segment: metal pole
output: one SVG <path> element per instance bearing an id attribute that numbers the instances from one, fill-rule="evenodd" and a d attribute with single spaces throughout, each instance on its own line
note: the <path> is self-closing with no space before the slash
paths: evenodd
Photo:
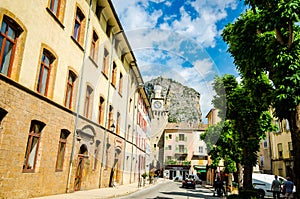
<path id="1" fill-rule="evenodd" d="M 83 84 L 83 78 L 85 65 L 85 61 L 87 58 L 87 52 L 88 40 L 90 28 L 90 21 L 92 9 L 92 0 L 90 0 L 89 7 L 90 8 L 89 10 L 87 27 L 87 31 L 85 37 L 84 53 L 83 58 L 81 70 L 81 75 L 79 85 L 79 90 L 77 96 L 77 104 L 76 113 L 74 130 L 72 146 L 70 160 L 70 164 L 68 174 L 67 182 L 66 193 L 70 192 L 69 191 L 69 187 L 71 179 L 72 169 L 73 165 L 72 161 L 74 157 L 75 143 L 78 125 L 79 116 L 80 106 L 81 96 Z"/>

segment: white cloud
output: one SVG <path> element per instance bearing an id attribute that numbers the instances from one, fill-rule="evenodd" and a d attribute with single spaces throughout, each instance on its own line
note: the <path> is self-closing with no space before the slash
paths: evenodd
<path id="1" fill-rule="evenodd" d="M 211 100 L 214 93 L 212 86 L 213 76 L 219 72 L 213 61 L 203 49 L 207 47 L 215 47 L 216 43 L 216 38 L 219 37 L 222 30 L 218 29 L 217 22 L 227 17 L 227 9 L 236 9 L 237 4 L 237 0 L 207 0 L 183 1 L 187 5 L 191 5 L 199 14 L 193 15 L 184 7 L 180 7 L 180 16 L 173 13 L 170 14 L 161 9 L 152 9 L 150 14 L 148 11 L 150 2 L 159 3 L 164 3 L 165 6 L 171 7 L 174 2 L 162 0 L 132 0 L 128 1 L 118 0 L 112 0 L 133 51 L 137 59 L 138 65 L 143 76 L 144 82 L 161 75 L 167 77 L 172 78 L 185 85 L 192 87 L 201 94 L 201 102 L 202 112 L 204 117 L 212 107 Z M 189 62 L 192 67 L 184 67 L 183 64 Z M 163 20 L 158 25 L 158 19 Z"/>

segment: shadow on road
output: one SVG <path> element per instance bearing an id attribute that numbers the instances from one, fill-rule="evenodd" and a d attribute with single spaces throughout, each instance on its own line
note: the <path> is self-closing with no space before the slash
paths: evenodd
<path id="1" fill-rule="evenodd" d="M 212 195 L 213 193 L 209 190 L 196 190 L 186 189 L 190 191 L 186 192 L 173 191 L 167 192 L 160 192 L 161 194 L 168 195 L 168 197 L 162 197 L 158 196 L 154 198 L 146 198 L 149 199 L 176 199 L 176 196 L 183 196 L 189 198 L 219 198 L 217 197 L 213 197 Z"/>

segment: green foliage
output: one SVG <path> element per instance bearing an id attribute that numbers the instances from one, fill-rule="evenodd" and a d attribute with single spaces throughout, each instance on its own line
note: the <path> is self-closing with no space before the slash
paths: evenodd
<path id="1" fill-rule="evenodd" d="M 247 90 L 240 90 L 238 95 L 251 96 L 241 100 L 236 100 L 239 105 L 245 104 L 245 110 L 237 114 L 243 119 L 236 121 L 237 127 L 241 133 L 241 143 L 248 147 L 244 152 L 249 153 L 253 152 L 257 146 L 255 140 L 260 137 L 260 132 L 274 129 L 268 124 L 272 117 L 266 112 L 266 107 L 271 105 L 275 110 L 275 116 L 281 119 L 287 119 L 290 121 L 292 138 L 299 136 L 299 111 L 297 108 L 300 102 L 300 42 L 300 25 L 295 23 L 300 21 L 300 0 L 273 1 L 253 0 L 245 0 L 245 4 L 251 8 L 244 13 L 233 23 L 228 24 L 225 28 L 222 34 L 223 39 L 229 46 L 228 50 L 234 59 L 234 62 L 243 80 L 242 85 Z M 235 114 L 238 109 L 234 110 L 234 104 L 228 104 L 227 109 L 230 118 L 234 118 Z M 296 150 L 300 144 L 299 139 L 292 139 L 294 150 Z M 300 167 L 300 162 L 295 157 L 294 167 Z M 244 164 L 252 163 L 252 156 L 247 160 L 244 159 Z M 296 179 L 300 182 L 300 173 L 295 171 Z M 248 126 L 242 127 L 241 125 L 246 123 L 245 119 L 249 120 Z M 233 94 L 232 99 L 237 99 Z M 255 106 L 255 103 L 262 106 Z"/>
<path id="2" fill-rule="evenodd" d="M 273 86 L 268 91 L 268 95 L 276 112 L 276 116 L 281 119 L 288 118 L 291 111 L 295 111 L 295 107 L 300 103 L 300 62 L 299 58 L 300 52 L 300 27 L 294 23 L 299 22 L 300 10 L 300 3 L 298 0 L 278 1 L 269 1 L 249 0 L 244 2 L 253 8 L 242 14 L 235 23 L 227 25 L 222 34 L 224 40 L 229 46 L 228 50 L 234 58 L 234 62 L 243 79 L 254 80 L 258 77 L 263 75 L 268 75 L 269 80 Z"/>
<path id="3" fill-rule="evenodd" d="M 220 110 L 219 114 L 224 117 L 222 121 L 215 125 L 210 126 L 201 137 L 206 143 L 213 161 L 212 166 L 217 166 L 222 157 L 225 161 L 226 170 L 232 172 L 236 171 L 235 167 L 236 163 L 242 163 L 242 165 L 255 166 L 257 162 L 257 153 L 259 150 L 259 141 L 264 138 L 266 132 L 276 128 L 272 125 L 272 118 L 268 110 L 269 99 L 268 95 L 271 85 L 266 76 L 262 74 L 254 80 L 245 80 L 240 83 L 237 82 L 234 76 L 230 75 L 225 75 L 222 77 L 215 77 L 214 86 L 216 93 L 213 99 L 214 106 Z M 246 171 L 251 174 L 253 171 Z M 250 91 L 256 87 L 255 91 Z M 251 189 L 251 184 L 249 186 Z"/>

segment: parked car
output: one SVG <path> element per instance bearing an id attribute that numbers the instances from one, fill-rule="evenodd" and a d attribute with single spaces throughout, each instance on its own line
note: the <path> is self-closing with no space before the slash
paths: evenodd
<path id="1" fill-rule="evenodd" d="M 190 187 L 195 189 L 196 188 L 196 184 L 202 184 L 202 182 L 197 175 L 194 174 L 190 174 L 186 176 L 184 180 L 183 178 L 182 185 L 182 187 L 188 188 Z"/>
<path id="2" fill-rule="evenodd" d="M 177 182 L 182 182 L 183 178 L 182 176 L 176 176 L 176 178 L 175 176 L 173 180 Z"/>
<path id="3" fill-rule="evenodd" d="M 273 195 L 273 193 L 271 189 L 272 183 L 275 178 L 275 175 L 266 174 L 254 173 L 252 175 L 252 183 L 255 189 L 259 192 L 262 197 L 267 196 L 272 197 Z M 278 176 L 278 180 L 283 184 L 286 180 L 284 177 L 280 176 Z M 296 189 L 294 185 L 294 193 Z"/>

